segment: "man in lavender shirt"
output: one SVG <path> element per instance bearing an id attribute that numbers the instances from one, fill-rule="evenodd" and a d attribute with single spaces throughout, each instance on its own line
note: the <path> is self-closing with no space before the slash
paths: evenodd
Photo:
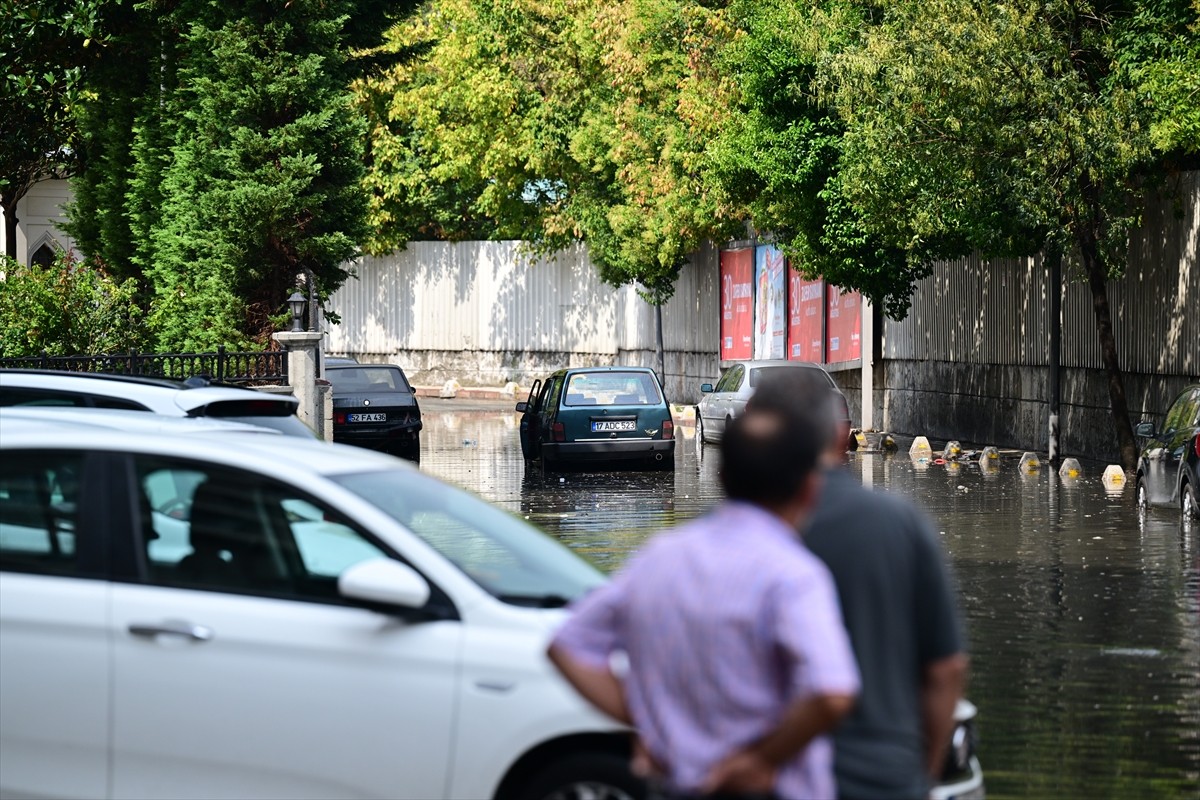
<path id="1" fill-rule="evenodd" d="M 852 708 L 860 682 L 828 571 L 798 543 L 797 533 L 820 491 L 817 461 L 832 427 L 826 411 L 771 409 L 746 413 L 728 426 L 721 447 L 721 479 L 728 499 L 705 516 L 653 538 L 610 582 L 581 600 L 550 646 L 550 658 L 582 695 L 607 714 L 636 728 L 643 763 L 652 764 L 666 797 L 774 797 L 792 800 L 835 797 L 831 744 L 825 734 Z M 618 676 L 613 664 L 627 664 Z"/>

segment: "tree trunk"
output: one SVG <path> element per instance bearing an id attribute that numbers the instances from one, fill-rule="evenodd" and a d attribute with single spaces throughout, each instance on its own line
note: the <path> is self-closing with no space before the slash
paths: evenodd
<path id="1" fill-rule="evenodd" d="M 16 237 L 18 220 L 16 216 L 16 201 L 11 201 L 5 196 L 0 204 L 4 212 L 5 238 L 5 250 L 4 255 L 16 260 L 17 254 L 17 248 Z"/>
<path id="2" fill-rule="evenodd" d="M 1128 405 L 1117 350 L 1107 292 L 1107 270 L 1100 257 L 1097 238 L 1094 230 L 1080 229 L 1079 236 L 1081 254 L 1091 292 L 1103 362 L 1106 370 L 1111 411 L 1119 448 L 1121 465 L 1127 472 L 1136 470 L 1137 448 L 1129 416 Z"/>

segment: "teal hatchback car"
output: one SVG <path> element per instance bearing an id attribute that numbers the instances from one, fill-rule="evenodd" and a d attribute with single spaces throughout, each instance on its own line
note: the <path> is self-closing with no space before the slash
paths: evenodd
<path id="1" fill-rule="evenodd" d="M 578 467 L 613 468 L 623 466 L 668 470 L 674 467 L 674 422 L 657 377 L 652 370 L 639 367 L 589 367 L 559 370 L 542 381 L 535 381 L 527 400 L 516 404 L 516 410 L 522 413 L 520 428 L 521 446 L 527 465 L 540 464 L 543 468 Z"/>

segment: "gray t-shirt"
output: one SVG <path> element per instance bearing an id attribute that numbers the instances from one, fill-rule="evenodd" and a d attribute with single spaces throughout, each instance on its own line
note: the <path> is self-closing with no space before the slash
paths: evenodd
<path id="1" fill-rule="evenodd" d="M 841 798 L 920 798 L 928 792 L 919 697 L 924 665 L 966 651 L 954 585 L 932 522 L 905 499 L 866 489 L 843 469 L 828 472 L 825 489 L 803 541 L 827 565 L 835 579 L 845 621 L 862 676 L 862 690 L 854 711 L 835 732 L 835 770 Z"/>

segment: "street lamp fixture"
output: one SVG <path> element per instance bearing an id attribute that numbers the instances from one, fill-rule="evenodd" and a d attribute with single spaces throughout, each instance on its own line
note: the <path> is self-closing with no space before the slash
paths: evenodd
<path id="1" fill-rule="evenodd" d="M 292 332 L 302 332 L 304 329 L 302 323 L 306 299 L 299 291 L 294 291 L 290 296 L 287 301 L 292 317 Z"/>

